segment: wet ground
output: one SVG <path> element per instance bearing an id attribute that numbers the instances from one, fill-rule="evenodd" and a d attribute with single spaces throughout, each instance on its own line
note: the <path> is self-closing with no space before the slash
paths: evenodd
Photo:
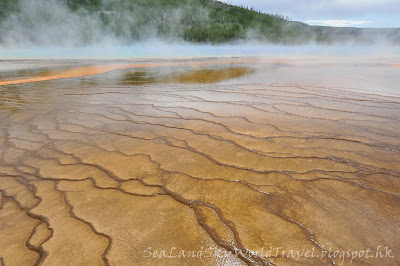
<path id="1" fill-rule="evenodd" d="M 219 58 L 131 61 L 66 60 L 62 61 L 0 61 L 0 264 L 9 265 L 250 265 L 400 265 L 400 94 L 398 80 L 400 61 L 395 58 L 292 58 L 284 59 L 268 58 Z"/>

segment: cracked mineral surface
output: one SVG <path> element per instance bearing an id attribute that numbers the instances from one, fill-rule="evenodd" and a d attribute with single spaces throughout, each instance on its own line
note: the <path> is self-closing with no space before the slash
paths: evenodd
<path id="1" fill-rule="evenodd" d="M 267 58 L 210 58 L 130 61 L 126 60 L 0 61 L 0 265 L 299 265 L 400 265 L 400 102 L 398 58 L 321 57 L 317 58 L 289 57 L 285 59 Z"/>

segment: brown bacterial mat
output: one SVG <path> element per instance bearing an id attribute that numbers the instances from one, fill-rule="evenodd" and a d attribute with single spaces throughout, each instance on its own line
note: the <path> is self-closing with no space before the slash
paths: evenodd
<path id="1" fill-rule="evenodd" d="M 373 59 L 361 65 L 351 59 L 323 59 L 302 60 L 294 58 L 279 62 L 269 59 L 240 58 L 236 59 L 212 59 L 120 64 L 76 65 L 66 69 L 50 70 L 39 76 L 6 79 L 3 72 L 0 88 L 0 264 L 9 265 L 310 265 L 400 265 L 400 95 L 394 90 L 399 82 L 393 62 L 375 64 Z"/>

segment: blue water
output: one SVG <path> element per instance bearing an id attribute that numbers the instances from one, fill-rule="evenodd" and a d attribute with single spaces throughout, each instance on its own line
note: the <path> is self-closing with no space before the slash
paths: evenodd
<path id="1" fill-rule="evenodd" d="M 292 46 L 257 44 L 246 43 L 237 45 L 196 45 L 184 43 L 166 43 L 155 40 L 151 41 L 142 42 L 129 46 L 118 46 L 102 45 L 80 48 L 50 47 L 40 47 L 25 49 L 0 48 L 0 59 L 32 59 L 36 58 L 53 59 L 86 59 L 97 58 L 101 59 L 112 58 L 168 58 L 220 56 L 248 56 L 271 55 L 275 56 L 302 55 L 389 55 L 400 55 L 400 46 L 360 45 L 352 45 L 328 46 L 314 45 Z"/>

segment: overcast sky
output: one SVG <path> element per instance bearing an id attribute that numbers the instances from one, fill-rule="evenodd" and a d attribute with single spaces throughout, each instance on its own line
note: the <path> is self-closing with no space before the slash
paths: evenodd
<path id="1" fill-rule="evenodd" d="M 400 27 L 400 0 L 222 0 L 225 2 L 237 5 L 243 5 L 264 11 L 268 13 L 278 13 L 287 16 L 293 20 L 302 21 L 309 24 L 318 25 L 343 26 L 368 27 Z"/>

